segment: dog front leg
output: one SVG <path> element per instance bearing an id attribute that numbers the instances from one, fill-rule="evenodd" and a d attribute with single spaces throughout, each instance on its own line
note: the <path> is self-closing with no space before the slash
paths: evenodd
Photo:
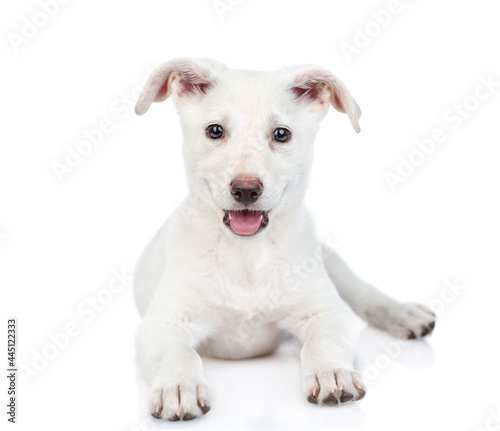
<path id="1" fill-rule="evenodd" d="M 203 373 L 201 359 L 194 347 L 202 341 L 199 333 L 192 331 L 186 326 L 180 327 L 163 320 L 150 318 L 146 316 L 138 329 L 136 338 L 137 356 L 138 364 L 151 384 L 149 400 L 149 410 L 154 417 L 172 421 L 193 419 L 206 413 L 210 410 L 210 398 L 208 385 Z"/>
<path id="2" fill-rule="evenodd" d="M 353 316 L 350 310 L 341 309 L 336 311 L 325 311 L 316 314 L 291 329 L 292 334 L 299 338 L 303 343 L 301 353 L 301 362 L 303 385 L 306 398 L 310 403 L 324 405 L 335 405 L 358 400 L 364 397 L 366 390 L 361 375 L 353 369 L 356 337 L 352 330 L 353 325 L 351 320 Z"/>

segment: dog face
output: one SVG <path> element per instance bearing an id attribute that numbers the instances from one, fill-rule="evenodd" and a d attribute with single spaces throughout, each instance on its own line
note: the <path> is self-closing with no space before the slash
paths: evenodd
<path id="1" fill-rule="evenodd" d="M 136 105 L 136 113 L 144 114 L 153 101 L 163 101 L 171 95 L 180 115 L 184 136 L 184 153 L 190 192 L 210 205 L 224 229 L 234 235 L 247 237 L 259 234 L 281 213 L 300 203 L 304 195 L 312 159 L 312 144 L 320 123 L 331 103 L 338 111 L 347 113 L 355 130 L 359 132 L 359 108 L 342 83 L 331 73 L 321 68 L 306 66 L 294 66 L 271 72 L 231 70 L 219 63 L 209 60 L 177 59 L 161 65 L 152 73 Z"/>

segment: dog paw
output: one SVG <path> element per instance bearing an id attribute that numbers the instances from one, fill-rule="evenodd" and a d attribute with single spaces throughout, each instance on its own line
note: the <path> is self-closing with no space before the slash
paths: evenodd
<path id="1" fill-rule="evenodd" d="M 315 404 L 332 406 L 362 399 L 365 395 L 366 391 L 362 378 L 356 371 L 340 369 L 330 369 L 306 376 L 304 382 L 307 399 L 310 403 Z"/>
<path id="2" fill-rule="evenodd" d="M 159 385 L 155 385 L 151 390 L 149 403 L 151 415 L 156 418 L 172 421 L 177 421 L 181 420 L 186 421 L 194 419 L 207 413 L 210 409 L 210 402 L 209 389 L 204 379 L 193 379 L 180 382 Z"/>
<path id="3" fill-rule="evenodd" d="M 387 328 L 390 333 L 398 338 L 409 339 L 416 339 L 421 338 L 432 333 L 435 326 L 436 315 L 429 308 L 423 305 L 414 303 L 405 303 L 394 309 L 390 314 Z"/>

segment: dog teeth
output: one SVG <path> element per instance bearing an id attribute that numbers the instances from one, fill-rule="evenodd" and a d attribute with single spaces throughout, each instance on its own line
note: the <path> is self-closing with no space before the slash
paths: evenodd
<path id="1" fill-rule="evenodd" d="M 232 214 L 228 213 L 228 221 L 231 221 L 231 215 Z"/>

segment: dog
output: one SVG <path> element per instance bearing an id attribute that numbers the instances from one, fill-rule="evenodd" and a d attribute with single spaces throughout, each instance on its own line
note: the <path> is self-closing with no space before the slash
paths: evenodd
<path id="1" fill-rule="evenodd" d="M 185 200 L 160 229 L 138 260 L 134 278 L 136 304 L 142 319 L 136 334 L 137 364 L 150 383 L 149 410 L 154 417 L 172 421 L 193 419 L 207 413 L 211 406 L 209 387 L 203 373 L 201 355 L 227 359 L 249 358 L 273 353 L 285 336 L 293 336 L 302 343 L 300 356 L 304 396 L 311 404 L 338 405 L 362 399 L 366 391 L 361 375 L 353 367 L 356 339 L 353 311 L 368 323 L 401 338 L 421 338 L 431 333 L 435 324 L 435 314 L 424 305 L 398 302 L 356 277 L 341 259 L 317 237 L 311 215 L 303 204 L 311 165 L 315 135 L 330 106 L 347 115 L 355 131 L 359 132 L 360 109 L 344 84 L 328 70 L 313 65 L 289 66 L 276 71 L 233 70 L 214 60 L 179 58 L 160 64 L 149 77 L 136 104 L 136 114 L 144 114 L 153 102 L 161 102 L 171 97 L 179 114 L 184 138 L 184 156 L 189 192 Z M 312 258 L 317 265 L 307 265 L 308 271 L 297 274 Z"/>

